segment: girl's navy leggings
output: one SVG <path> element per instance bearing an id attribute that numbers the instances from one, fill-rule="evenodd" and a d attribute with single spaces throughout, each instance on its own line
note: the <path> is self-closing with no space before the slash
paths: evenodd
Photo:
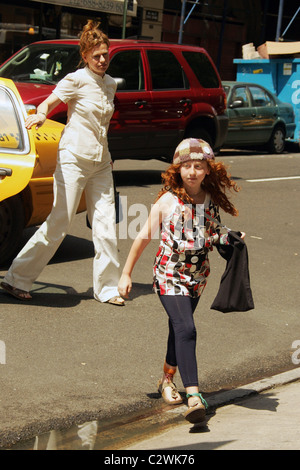
<path id="1" fill-rule="evenodd" d="M 193 314 L 200 298 L 192 298 L 188 296 L 174 295 L 158 295 L 169 317 L 169 334 L 167 346 L 166 362 L 172 366 L 178 366 L 182 381 L 185 388 L 189 386 L 198 386 L 198 374 L 196 356 L 196 338 L 197 334 L 194 322 Z"/>

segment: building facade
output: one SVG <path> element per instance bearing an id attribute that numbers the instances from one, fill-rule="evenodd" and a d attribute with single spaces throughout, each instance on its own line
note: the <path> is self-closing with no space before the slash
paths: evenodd
<path id="1" fill-rule="evenodd" d="M 235 79 L 235 69 L 233 58 L 242 58 L 242 45 L 252 42 L 256 47 L 267 40 L 275 41 L 279 2 L 268 0 L 186 0 L 184 22 L 181 22 L 182 0 L 127 0 L 127 12 L 125 20 L 124 9 L 125 0 L 2 0 L 0 7 L 0 63 L 25 45 L 38 40 L 60 38 L 73 38 L 78 36 L 88 18 L 100 20 L 102 29 L 112 38 L 132 37 L 155 41 L 178 42 L 181 34 L 182 43 L 204 47 L 212 57 L 223 79 Z M 284 0 L 282 28 L 286 28 L 296 12 L 295 0 Z M 296 40 L 300 25 L 299 13 L 290 26 L 284 40 Z"/>

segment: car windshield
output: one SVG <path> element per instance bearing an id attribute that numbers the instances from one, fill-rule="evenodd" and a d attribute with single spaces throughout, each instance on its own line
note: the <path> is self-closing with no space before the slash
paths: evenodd
<path id="1" fill-rule="evenodd" d="M 67 74 L 74 71 L 78 68 L 80 61 L 79 46 L 75 45 L 45 44 L 33 44 L 23 49 L 0 68 L 0 77 L 9 78 L 16 82 L 38 82 L 51 84 L 55 84 Z"/>

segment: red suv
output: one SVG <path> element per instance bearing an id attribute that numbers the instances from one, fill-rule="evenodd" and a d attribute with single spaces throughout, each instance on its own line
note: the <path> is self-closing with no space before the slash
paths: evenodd
<path id="1" fill-rule="evenodd" d="M 109 74 L 117 79 L 118 85 L 115 101 L 115 110 L 109 130 L 109 145 L 113 159 L 131 158 L 142 159 L 154 158 L 170 160 L 177 145 L 183 138 L 194 136 L 208 141 L 216 150 L 223 145 L 227 134 L 228 118 L 225 112 L 226 106 L 226 99 L 217 70 L 207 52 L 201 48 L 184 45 L 148 42 L 133 40 L 111 40 Z M 17 52 L 0 67 L 0 76 L 13 79 L 26 106 L 35 107 L 50 94 L 56 83 L 68 73 L 74 71 L 79 65 L 80 61 L 78 40 L 54 40 L 33 43 Z M 62 104 L 49 114 L 49 118 L 62 122 L 66 122 L 66 107 Z"/>

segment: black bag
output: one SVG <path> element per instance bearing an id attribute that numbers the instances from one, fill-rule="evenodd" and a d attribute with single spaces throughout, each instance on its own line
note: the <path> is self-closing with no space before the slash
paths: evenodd
<path id="1" fill-rule="evenodd" d="M 228 233 L 228 245 L 217 244 L 216 246 L 220 255 L 226 260 L 226 267 L 221 279 L 218 292 L 211 306 L 212 309 L 225 313 L 230 312 L 237 312 L 248 311 L 255 308 L 250 284 L 250 280 L 248 260 L 248 251 L 244 240 L 240 237 L 242 233 L 233 231 L 208 214 L 204 215 L 218 226 L 226 229 Z"/>
<path id="2" fill-rule="evenodd" d="M 211 306 L 212 309 L 225 313 L 230 312 L 240 312 L 254 309 L 254 303 L 250 283 L 247 246 L 242 238 L 240 238 L 241 232 L 228 231 L 228 237 L 229 245 L 217 245 L 218 252 L 226 261 L 226 268 L 221 278 L 219 290 Z"/>

